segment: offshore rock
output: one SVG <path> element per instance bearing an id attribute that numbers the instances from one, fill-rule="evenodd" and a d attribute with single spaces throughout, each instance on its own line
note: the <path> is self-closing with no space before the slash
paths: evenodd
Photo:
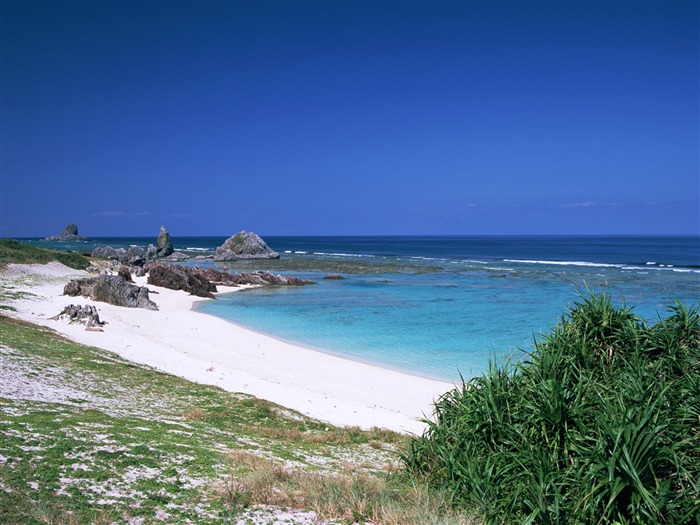
<path id="1" fill-rule="evenodd" d="M 169 257 L 164 258 L 165 261 L 174 262 L 183 262 L 189 260 L 190 256 L 182 252 L 175 252 L 168 256 Z"/>
<path id="2" fill-rule="evenodd" d="M 120 276 L 102 275 L 95 277 L 71 280 L 64 288 L 64 295 L 75 296 L 79 295 L 88 297 L 94 300 L 114 305 L 135 308 L 145 308 L 151 310 L 158 310 L 157 305 L 148 298 L 149 290 L 145 287 L 140 287 L 129 283 Z"/>
<path id="3" fill-rule="evenodd" d="M 173 254 L 174 250 L 171 238 L 165 226 L 161 226 L 159 234 L 156 242 L 157 252 L 157 257 L 166 257 Z"/>
<path id="4" fill-rule="evenodd" d="M 51 236 L 43 239 L 49 241 L 70 241 L 87 240 L 87 238 L 82 236 L 78 235 L 78 228 L 76 224 L 68 224 L 61 233 L 55 236 Z"/>
<path id="5" fill-rule="evenodd" d="M 98 257 L 108 259 L 116 260 L 122 262 L 127 262 L 129 258 L 128 251 L 123 248 L 118 248 L 116 249 L 110 246 L 104 247 L 98 247 L 93 249 L 91 253 L 91 257 Z"/>
<path id="6" fill-rule="evenodd" d="M 173 265 L 157 262 L 147 265 L 148 274 L 147 283 L 155 286 L 159 286 L 175 290 L 183 290 L 193 295 L 201 297 L 214 298 L 213 292 L 217 291 L 216 286 L 207 279 L 199 269 L 186 266 Z"/>
<path id="7" fill-rule="evenodd" d="M 290 276 L 275 275 L 269 272 L 246 272 L 233 274 L 228 272 L 209 269 L 203 271 L 199 270 L 208 280 L 218 285 L 227 286 L 254 285 L 262 286 L 281 285 L 287 285 L 296 286 L 308 284 L 315 284 L 313 281 L 305 280 Z"/>
<path id="8" fill-rule="evenodd" d="M 91 257 L 96 257 L 115 260 L 123 263 L 127 263 L 133 266 L 143 266 L 146 262 L 156 260 L 156 249 L 152 244 L 146 249 L 136 246 L 132 246 L 127 250 L 124 248 L 114 248 L 110 246 L 100 247 L 94 248 L 91 253 Z"/>
<path id="9" fill-rule="evenodd" d="M 275 259 L 279 258 L 279 254 L 271 249 L 258 235 L 253 232 L 248 232 L 242 231 L 227 239 L 217 250 L 213 260 L 222 261 L 232 261 L 238 259 Z"/>
<path id="10" fill-rule="evenodd" d="M 58 314 L 50 319 L 57 320 L 67 319 L 71 323 L 77 323 L 86 325 L 86 327 L 100 327 L 107 323 L 100 321 L 99 315 L 96 308 L 91 305 L 77 305 L 69 304 Z"/>
<path id="11" fill-rule="evenodd" d="M 155 261 L 157 258 L 157 249 L 153 244 L 149 244 L 145 251 L 144 255 L 144 259 L 147 261 Z"/>

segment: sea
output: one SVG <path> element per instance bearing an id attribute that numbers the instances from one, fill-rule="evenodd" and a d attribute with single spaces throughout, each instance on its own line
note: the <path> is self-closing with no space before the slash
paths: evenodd
<path id="1" fill-rule="evenodd" d="M 306 347 L 408 373 L 457 383 L 487 369 L 491 361 L 520 360 L 534 349 L 534 342 L 555 327 L 566 310 L 586 295 L 608 293 L 616 305 L 630 307 L 650 325 L 669 315 L 669 307 L 677 301 L 690 308 L 700 302 L 700 236 L 288 236 L 264 238 L 268 245 L 280 254 L 279 260 L 248 260 L 221 264 L 210 259 L 189 260 L 186 264 L 225 269 L 234 272 L 263 270 L 313 280 L 313 285 L 297 287 L 268 287 L 221 295 L 217 299 L 198 302 L 195 309 L 262 333 Z M 155 238 L 127 237 L 62 243 L 28 239 L 23 241 L 39 246 L 88 252 L 97 246 L 125 247 L 155 245 Z M 210 256 L 226 237 L 172 237 L 175 249 L 193 255 Z"/>

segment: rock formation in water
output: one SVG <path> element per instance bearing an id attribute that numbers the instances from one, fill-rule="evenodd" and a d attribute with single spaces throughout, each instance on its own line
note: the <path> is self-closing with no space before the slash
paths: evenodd
<path id="1" fill-rule="evenodd" d="M 274 275 L 268 272 L 231 273 L 212 269 L 202 270 L 201 268 L 167 264 L 160 262 L 150 263 L 145 267 L 148 272 L 148 284 L 175 290 L 183 290 L 195 296 L 213 298 L 213 293 L 217 291 L 216 285 L 228 286 L 253 285 L 263 286 L 280 285 L 294 286 L 308 284 L 314 284 L 313 281 L 304 280 L 290 276 Z"/>
<path id="2" fill-rule="evenodd" d="M 218 261 L 232 261 L 238 259 L 275 259 L 279 258 L 279 254 L 271 249 L 256 233 L 242 231 L 227 239 L 221 246 L 216 249 L 216 253 L 214 259 Z"/>
<path id="3" fill-rule="evenodd" d="M 199 269 L 186 266 L 174 265 L 158 262 L 147 265 L 148 274 L 147 283 L 155 286 L 159 286 L 175 290 L 182 290 L 194 295 L 201 297 L 214 298 L 213 292 L 217 291 L 216 286 L 207 279 Z"/>
<path id="4" fill-rule="evenodd" d="M 122 248 L 116 249 L 110 246 L 104 247 L 97 247 L 92 250 L 91 255 L 93 257 L 97 257 L 101 258 L 117 260 L 121 262 L 126 262 L 128 257 L 126 249 Z"/>
<path id="5" fill-rule="evenodd" d="M 164 261 L 173 262 L 182 262 L 186 261 L 190 259 L 190 256 L 182 252 L 178 251 L 173 253 L 167 257 L 163 258 Z"/>
<path id="6" fill-rule="evenodd" d="M 76 224 L 68 224 L 61 233 L 55 236 L 51 236 L 43 239 L 49 241 L 78 241 L 87 240 L 87 238 L 82 236 L 78 235 L 78 228 Z"/>
<path id="7" fill-rule="evenodd" d="M 305 280 L 290 276 L 275 275 L 269 272 L 254 272 L 232 273 L 212 269 L 200 270 L 209 281 L 218 285 L 227 286 L 253 285 L 266 286 L 283 285 L 296 286 L 308 284 L 315 284 L 313 281 Z"/>
<path id="8" fill-rule="evenodd" d="M 79 295 L 88 297 L 96 301 L 105 302 L 112 305 L 136 308 L 145 308 L 151 310 L 158 310 L 157 305 L 149 299 L 149 290 L 145 287 L 140 287 L 129 283 L 123 278 L 119 276 L 102 275 L 95 277 L 71 280 L 64 288 L 64 295 L 75 296 Z"/>
<path id="9" fill-rule="evenodd" d="M 110 246 L 94 248 L 91 253 L 91 257 L 98 257 L 108 259 L 112 259 L 133 266 L 142 266 L 147 262 L 155 260 L 157 256 L 157 250 L 151 243 L 146 250 L 136 246 L 132 246 L 127 250 L 124 248 L 114 248 Z"/>
<path id="10" fill-rule="evenodd" d="M 165 226 L 161 226 L 159 234 L 156 242 L 157 252 L 157 257 L 166 257 L 173 254 L 174 250 L 171 238 Z"/>

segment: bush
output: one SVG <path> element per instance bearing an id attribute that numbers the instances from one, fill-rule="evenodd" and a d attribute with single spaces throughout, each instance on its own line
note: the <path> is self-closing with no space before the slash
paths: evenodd
<path id="1" fill-rule="evenodd" d="M 454 505 L 480 509 L 490 522 L 575 524 L 582 523 L 700 523 L 700 318 L 697 307 L 687 308 L 678 303 L 670 308 L 670 316 L 649 327 L 629 309 L 613 307 L 607 295 L 582 298 L 568 310 L 552 333 L 541 337 L 526 361 L 501 367 L 491 364 L 489 371 L 443 396 L 435 405 L 436 422 L 430 422 L 423 436 L 413 440 L 402 458 L 409 472 L 449 492 Z"/>

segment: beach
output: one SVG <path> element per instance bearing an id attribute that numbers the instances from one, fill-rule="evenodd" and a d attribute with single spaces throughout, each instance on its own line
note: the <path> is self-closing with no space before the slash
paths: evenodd
<path id="1" fill-rule="evenodd" d="M 193 304 L 203 299 L 182 292 L 149 285 L 150 297 L 158 306 L 158 311 L 114 306 L 81 297 L 63 296 L 63 287 L 72 278 L 87 277 L 89 273 L 70 269 L 57 262 L 44 265 L 9 264 L 0 277 L 5 287 L 11 286 L 17 297 L 8 303 L 16 310 L 12 315 L 29 322 L 48 327 L 76 342 L 110 351 L 122 357 L 195 382 L 217 386 L 227 391 L 244 393 L 268 400 L 311 417 L 339 426 L 379 427 L 401 432 L 420 434 L 426 425 L 420 419 L 430 416 L 434 400 L 455 386 L 450 383 L 415 376 L 343 358 L 295 345 L 246 329 L 228 321 L 192 310 Z M 84 326 L 53 318 L 69 304 L 95 306 L 102 321 L 107 321 L 102 331 L 86 331 Z M 134 277 L 136 285 L 146 286 L 146 277 Z M 218 295 L 240 289 L 219 287 Z"/>

